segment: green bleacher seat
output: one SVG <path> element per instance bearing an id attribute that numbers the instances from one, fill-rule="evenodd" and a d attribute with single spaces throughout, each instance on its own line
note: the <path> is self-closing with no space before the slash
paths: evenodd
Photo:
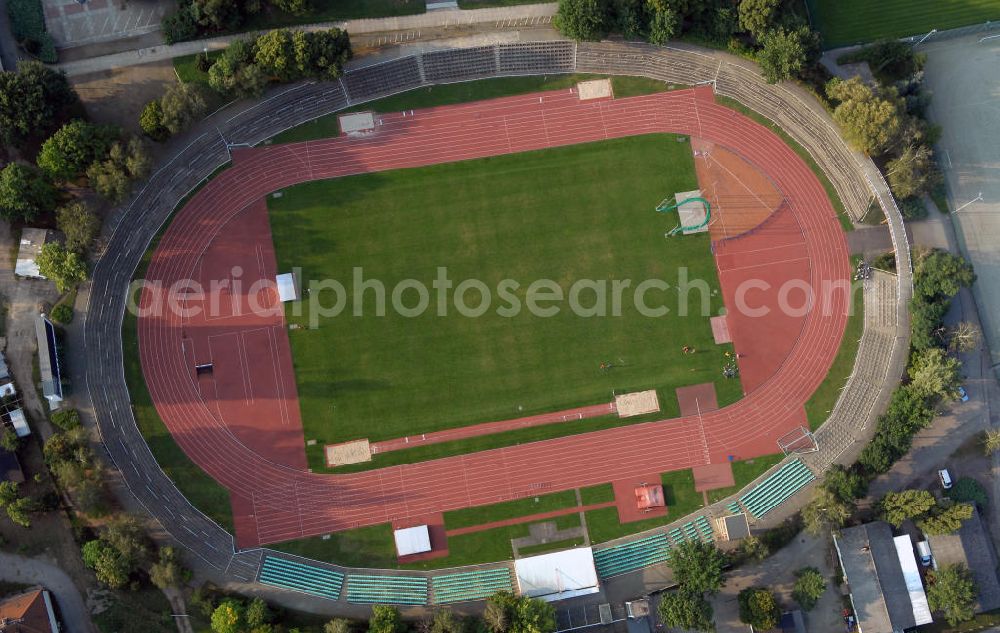
<path id="1" fill-rule="evenodd" d="M 344 579 L 344 574 L 326 568 L 310 565 L 287 559 L 271 556 L 265 556 L 258 580 L 263 584 L 297 591 L 333 600 L 339 599 Z"/>

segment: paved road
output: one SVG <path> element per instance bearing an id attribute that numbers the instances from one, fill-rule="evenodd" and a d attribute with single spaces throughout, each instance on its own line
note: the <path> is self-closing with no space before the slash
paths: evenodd
<path id="1" fill-rule="evenodd" d="M 510 29 L 549 23 L 557 8 L 557 2 L 471 10 L 458 9 L 435 11 L 417 15 L 386 18 L 352 20 L 299 26 L 304 30 L 321 30 L 336 26 L 348 30 L 355 42 L 358 35 L 397 32 L 409 33 L 416 39 L 421 39 L 421 32 L 427 30 L 469 27 L 471 25 L 488 25 L 490 29 Z M 69 77 L 126 66 L 148 63 L 201 52 L 205 50 L 220 50 L 236 39 L 245 39 L 249 34 L 237 34 L 174 44 L 146 47 L 92 58 L 66 62 L 58 65 Z M 387 35 L 387 42 L 394 41 Z"/>
<path id="2" fill-rule="evenodd" d="M 93 633 L 94 629 L 83 598 L 67 574 L 55 565 L 37 558 L 30 558 L 0 551 L 0 580 L 11 582 L 42 585 L 53 594 L 61 612 L 63 624 L 69 633 Z"/>

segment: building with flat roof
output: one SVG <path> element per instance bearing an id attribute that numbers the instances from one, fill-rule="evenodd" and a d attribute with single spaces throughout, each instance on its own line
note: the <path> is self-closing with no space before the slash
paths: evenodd
<path id="1" fill-rule="evenodd" d="M 970 519 L 964 520 L 959 530 L 951 534 L 927 536 L 935 569 L 952 564 L 964 564 L 971 572 L 976 585 L 977 597 L 975 608 L 977 613 L 1000 609 L 1000 584 L 997 573 L 998 562 L 995 549 L 977 509 Z"/>
<path id="2" fill-rule="evenodd" d="M 39 371 L 43 395 L 48 402 L 51 409 L 58 409 L 63 398 L 60 365 L 58 357 L 57 343 L 54 325 L 41 313 L 36 319 L 35 325 L 39 362 Z"/>
<path id="3" fill-rule="evenodd" d="M 906 535 L 895 538 L 889 523 L 874 522 L 846 529 L 834 535 L 834 542 L 849 591 L 859 630 L 865 633 L 901 633 L 905 630 L 933 622 L 919 573 L 911 539 Z"/>
<path id="4" fill-rule="evenodd" d="M 18 252 L 15 264 L 15 274 L 22 277 L 45 279 L 39 270 L 36 260 L 43 246 L 49 238 L 50 231 L 39 228 L 22 228 Z"/>

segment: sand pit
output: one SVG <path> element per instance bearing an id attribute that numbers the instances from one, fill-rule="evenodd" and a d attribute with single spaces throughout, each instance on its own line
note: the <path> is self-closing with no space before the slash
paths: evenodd
<path id="1" fill-rule="evenodd" d="M 608 98 L 613 97 L 613 92 L 610 79 L 601 79 L 581 82 L 577 84 L 577 89 L 579 100 L 583 101 L 601 98 Z"/>
<path id="2" fill-rule="evenodd" d="M 351 464 L 371 461 L 372 455 L 368 439 L 362 439 L 339 444 L 325 445 L 325 451 L 326 463 L 328 467 L 333 467 Z"/>
<path id="3" fill-rule="evenodd" d="M 619 417 L 624 418 L 660 411 L 657 394 L 655 390 L 649 390 L 647 391 L 616 395 L 615 402 Z"/>

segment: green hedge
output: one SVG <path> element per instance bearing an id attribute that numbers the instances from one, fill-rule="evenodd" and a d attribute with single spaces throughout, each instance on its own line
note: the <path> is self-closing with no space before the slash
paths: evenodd
<path id="1" fill-rule="evenodd" d="M 55 63 L 58 58 L 53 40 L 46 30 L 42 5 L 40 0 L 8 0 L 7 8 L 14 36 L 27 51 L 47 63 Z"/>

